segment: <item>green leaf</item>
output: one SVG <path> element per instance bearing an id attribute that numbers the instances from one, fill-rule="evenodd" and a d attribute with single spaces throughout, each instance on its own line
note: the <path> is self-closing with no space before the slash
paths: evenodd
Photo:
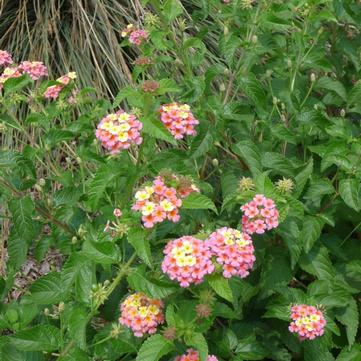
<path id="1" fill-rule="evenodd" d="M 310 252 L 301 256 L 299 262 L 300 267 L 307 272 L 315 276 L 319 279 L 332 280 L 335 276 L 335 270 L 334 270 L 326 248 L 322 246 L 318 246 L 313 248 Z"/>
<path id="2" fill-rule="evenodd" d="M 88 321 L 88 313 L 85 308 L 79 306 L 75 306 L 70 312 L 68 316 L 68 327 L 70 336 L 81 349 L 86 350 L 86 328 Z"/>
<path id="3" fill-rule="evenodd" d="M 263 169 L 261 161 L 261 156 L 259 150 L 255 144 L 250 141 L 241 141 L 234 145 L 231 149 L 238 155 L 239 155 L 249 168 L 254 178 L 261 174 Z"/>
<path id="4" fill-rule="evenodd" d="M 341 197 L 348 206 L 356 211 L 358 211 L 361 209 L 359 191 L 360 184 L 359 180 L 355 179 L 342 179 L 339 183 L 339 190 Z"/>
<path id="5" fill-rule="evenodd" d="M 262 158 L 262 164 L 264 168 L 268 168 L 274 170 L 276 174 L 279 174 L 288 177 L 293 177 L 294 173 L 294 170 L 292 165 L 290 161 L 282 155 L 278 153 L 272 152 L 265 152 Z"/>
<path id="6" fill-rule="evenodd" d="M 63 267 L 61 274 L 61 278 L 65 288 L 69 290 L 74 284 L 76 297 L 79 301 L 86 303 L 90 302 L 89 294 L 90 295 L 92 285 L 96 283 L 95 272 L 95 267 L 93 263 L 84 255 L 80 253 L 73 253 Z"/>
<path id="7" fill-rule="evenodd" d="M 267 97 L 261 84 L 253 73 L 248 72 L 247 76 L 242 75 L 238 80 L 240 85 L 240 90 L 245 93 L 248 98 L 250 98 L 258 110 L 264 111 L 266 107 L 266 101 Z"/>
<path id="8" fill-rule="evenodd" d="M 29 75 L 25 74 L 19 77 L 7 79 L 4 84 L 4 89 L 5 95 L 9 95 L 10 94 L 21 90 L 28 85 L 33 83 L 33 82 Z"/>
<path id="9" fill-rule="evenodd" d="M 248 360 L 264 360 L 268 353 L 266 349 L 258 342 L 256 341 L 255 337 L 251 336 L 245 339 L 244 339 L 239 342 L 235 351 L 236 355 L 236 359 L 234 360 L 240 361 L 245 359 Z"/>
<path id="10" fill-rule="evenodd" d="M 152 279 L 146 274 L 144 269 L 138 268 L 133 271 L 127 278 L 128 282 L 131 287 L 137 291 L 143 292 L 152 297 L 161 299 L 168 296 L 176 291 L 179 288 L 172 283 L 162 280 L 158 280 Z"/>
<path id="11" fill-rule="evenodd" d="M 305 216 L 303 226 L 301 233 L 301 242 L 306 253 L 307 253 L 311 250 L 313 246 L 320 236 L 323 227 L 325 222 L 320 218 L 315 216 Z"/>
<path id="12" fill-rule="evenodd" d="M 159 82 L 159 88 L 157 89 L 156 94 L 161 95 L 165 94 L 166 93 L 170 93 L 179 92 L 180 90 L 180 89 L 174 79 L 161 79 Z"/>
<path id="13" fill-rule="evenodd" d="M 134 248 L 137 254 L 148 266 L 152 268 L 152 257 L 150 245 L 149 241 L 147 237 L 147 232 L 144 230 L 140 228 L 132 228 L 128 233 L 128 241 Z"/>
<path id="14" fill-rule="evenodd" d="M 185 337 L 185 342 L 187 346 L 192 346 L 198 351 L 199 355 L 199 361 L 206 361 L 208 356 L 208 347 L 207 342 L 203 335 L 200 333 L 193 333 L 190 335 Z"/>
<path id="15" fill-rule="evenodd" d="M 30 294 L 31 292 L 30 300 L 38 304 L 55 304 L 63 300 L 64 296 L 64 287 L 61 281 L 60 273 L 54 272 L 53 272 L 41 277 L 32 284 L 30 288 Z"/>
<path id="16" fill-rule="evenodd" d="M 148 117 L 142 119 L 143 125 L 143 132 L 149 135 L 154 138 L 166 141 L 174 145 L 178 144 L 177 143 L 177 142 L 166 127 L 159 120 Z"/>
<path id="17" fill-rule="evenodd" d="M 17 130 L 21 131 L 21 127 L 20 129 L 19 125 L 15 119 L 11 116 L 3 113 L 4 114 L 0 114 L 0 121 L 8 126 Z"/>
<path id="18" fill-rule="evenodd" d="M 354 344 L 356 336 L 358 330 L 359 318 L 358 307 L 356 301 L 352 298 L 350 298 L 348 305 L 341 309 L 337 309 L 335 312 L 336 319 L 344 325 L 346 326 L 346 333 L 349 346 L 351 346 Z"/>
<path id="19" fill-rule="evenodd" d="M 361 344 L 357 343 L 359 344 L 354 344 L 351 348 L 347 347 L 343 348 L 343 349 L 336 359 L 336 361 L 352 361 L 361 360 Z"/>
<path id="20" fill-rule="evenodd" d="M 182 203 L 182 207 L 185 209 L 209 209 L 213 211 L 217 214 L 218 214 L 217 208 L 216 207 L 212 200 L 206 196 L 200 193 L 196 192 L 193 192 L 185 198 Z"/>
<path id="21" fill-rule="evenodd" d="M 213 144 L 213 138 L 212 134 L 210 130 L 207 130 L 204 135 L 201 133 L 196 136 L 192 142 L 190 149 L 191 158 L 194 159 L 201 156 L 205 154 L 212 148 Z"/>
<path id="22" fill-rule="evenodd" d="M 32 218 L 34 214 L 34 206 L 33 202 L 30 197 L 26 196 L 25 198 L 14 199 L 9 202 L 9 208 L 12 214 L 13 218 L 13 226 L 17 233 L 18 237 L 23 239 L 30 245 L 33 240 L 36 231 L 34 226 L 34 222 Z"/>
<path id="23" fill-rule="evenodd" d="M 295 197 L 298 198 L 302 192 L 313 171 L 313 158 L 311 157 L 305 167 L 296 175 L 294 179 L 295 179 L 296 188 L 294 194 Z"/>
<path id="24" fill-rule="evenodd" d="M 163 10 L 163 14 L 166 18 L 169 24 L 170 23 L 178 16 L 183 13 L 183 8 L 179 0 L 166 0 L 164 4 Z"/>
<path id="25" fill-rule="evenodd" d="M 320 207 L 320 204 L 323 197 L 325 195 L 333 194 L 335 191 L 330 180 L 326 179 L 312 179 L 311 184 L 306 193 L 304 196 L 304 199 L 308 200 L 315 204 L 318 207 Z"/>
<path id="26" fill-rule="evenodd" d="M 222 276 L 222 275 L 218 274 L 214 274 L 207 277 L 208 281 L 209 284 L 214 291 L 221 297 L 227 300 L 228 301 L 233 302 L 233 296 L 231 288 L 227 279 Z"/>
<path id="27" fill-rule="evenodd" d="M 347 94 L 345 89 L 343 85 L 340 81 L 326 77 L 322 77 L 317 81 L 316 85 L 316 89 L 326 89 L 334 92 L 344 100 L 346 101 L 347 99 Z"/>
<path id="28" fill-rule="evenodd" d="M 159 334 L 155 334 L 146 339 L 143 343 L 140 349 L 136 358 L 136 361 L 159 361 L 162 357 L 166 355 L 174 349 L 173 343 L 167 340 Z"/>
<path id="29" fill-rule="evenodd" d="M 87 256 L 91 260 L 98 263 L 105 265 L 109 265 L 119 263 L 121 259 L 120 251 L 117 245 L 110 241 L 97 242 L 93 242 L 87 239 L 83 244 L 83 254 Z"/>
<path id="30" fill-rule="evenodd" d="M 10 342 L 20 350 L 27 351 L 43 351 L 50 352 L 55 351 L 59 349 L 60 331 L 59 329 L 53 326 L 49 325 L 39 325 L 32 328 L 26 330 L 20 331 L 13 335 L 9 338 Z"/>

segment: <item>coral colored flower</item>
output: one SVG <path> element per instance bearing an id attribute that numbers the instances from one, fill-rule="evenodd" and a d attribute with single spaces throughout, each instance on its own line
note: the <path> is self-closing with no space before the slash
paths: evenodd
<path id="1" fill-rule="evenodd" d="M 128 149 L 133 144 L 138 145 L 142 143 L 142 138 L 140 135 L 140 131 L 142 128 L 142 123 L 138 121 L 135 115 L 126 113 L 122 109 L 116 113 L 109 114 L 101 120 L 97 127 L 96 136 L 101 142 L 103 146 L 113 154 L 119 153 L 122 149 Z"/>
<path id="2" fill-rule="evenodd" d="M 180 218 L 178 211 L 182 204 L 181 198 L 183 198 L 195 191 L 199 191 L 197 187 L 190 182 L 187 178 L 174 175 L 170 175 L 166 176 L 160 176 L 156 177 L 151 185 L 140 189 L 135 194 L 136 201 L 132 208 L 133 210 L 142 212 L 142 219 L 143 223 L 146 228 L 152 228 L 156 223 L 160 223 L 167 219 L 173 222 L 178 222 Z"/>
<path id="3" fill-rule="evenodd" d="M 21 76 L 22 74 L 21 70 L 16 66 L 14 67 L 9 67 L 5 68 L 3 72 L 0 76 L 0 88 L 1 90 L 5 81 L 11 78 L 16 78 Z"/>
<path id="4" fill-rule="evenodd" d="M 42 62 L 36 61 L 23 61 L 19 66 L 19 71 L 20 69 L 23 73 L 27 73 L 33 80 L 37 80 L 43 77 L 48 75 L 48 71 L 46 66 Z"/>
<path id="5" fill-rule="evenodd" d="M 138 46 L 139 46 L 145 41 L 148 39 L 149 35 L 145 30 L 136 28 L 133 24 L 129 24 L 121 33 L 122 37 L 129 37 L 129 42 Z"/>
<path id="6" fill-rule="evenodd" d="M 76 73 L 74 72 L 70 72 L 60 77 L 56 80 L 59 84 L 54 85 L 50 86 L 45 90 L 44 94 L 44 98 L 48 99 L 52 99 L 54 100 L 58 98 L 59 94 L 64 87 L 69 84 L 72 80 L 76 79 Z"/>
<path id="7" fill-rule="evenodd" d="M 187 352 L 187 354 L 179 356 L 176 357 L 174 361 L 198 361 L 200 360 L 199 357 L 198 351 L 197 351 L 193 349 L 188 349 Z M 218 361 L 217 357 L 213 356 L 214 355 L 210 355 L 207 357 L 207 361 Z"/>
<path id="8" fill-rule="evenodd" d="M 120 306 L 121 310 L 121 317 L 119 318 L 119 322 L 133 331 L 135 336 L 141 337 L 145 334 L 155 334 L 158 325 L 164 323 L 163 306 L 163 301 L 156 299 L 152 299 L 141 293 L 136 293 L 127 297 Z"/>
<path id="9" fill-rule="evenodd" d="M 7 66 L 13 63 L 12 57 L 11 56 L 7 51 L 1 50 L 0 51 L 0 66 Z"/>
<path id="10" fill-rule="evenodd" d="M 186 135 L 196 135 L 195 126 L 199 124 L 199 120 L 195 119 L 190 109 L 189 105 L 176 103 L 172 103 L 161 106 L 160 111 L 160 118 L 163 123 L 171 133 L 175 139 L 182 139 Z"/>
<path id="11" fill-rule="evenodd" d="M 54 99 L 54 100 L 58 98 L 59 94 L 63 88 L 63 86 L 61 85 L 53 85 L 48 87 L 44 93 L 44 98 L 49 99 Z"/>
<path id="12" fill-rule="evenodd" d="M 255 259 L 253 246 L 251 237 L 247 234 L 231 228 L 224 227 L 217 230 L 210 235 L 206 242 L 207 242 L 211 250 L 212 254 L 216 257 L 216 261 L 223 266 L 223 276 L 227 278 L 234 276 L 238 276 L 243 278 L 249 275 L 249 270 L 252 269 Z"/>
<path id="13" fill-rule="evenodd" d="M 322 312 L 318 309 L 316 307 L 303 304 L 299 305 L 291 306 L 291 317 L 292 321 L 289 326 L 289 331 L 293 333 L 298 333 L 300 340 L 302 341 L 306 339 L 312 340 L 319 336 L 322 336 L 324 333 L 324 328 L 326 324 L 326 321 Z"/>
<path id="14" fill-rule="evenodd" d="M 190 236 L 184 236 L 168 243 L 164 250 L 165 257 L 162 263 L 162 269 L 164 273 L 167 273 L 170 278 L 179 282 L 181 287 L 187 287 L 192 283 L 197 284 L 201 283 L 206 275 L 211 273 L 215 270 L 211 260 L 211 253 L 207 243 Z"/>
<path id="15" fill-rule="evenodd" d="M 279 213 L 273 200 L 268 198 L 261 194 L 258 194 L 254 196 L 253 200 L 247 203 L 240 208 L 244 214 L 242 218 L 242 224 L 243 230 L 249 234 L 262 234 L 266 231 L 277 227 L 279 223 Z"/>

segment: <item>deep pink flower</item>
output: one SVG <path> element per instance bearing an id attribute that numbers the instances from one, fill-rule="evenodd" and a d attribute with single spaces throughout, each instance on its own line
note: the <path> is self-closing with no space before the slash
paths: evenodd
<path id="1" fill-rule="evenodd" d="M 199 356 L 198 351 L 195 350 L 190 348 L 190 349 L 187 350 L 187 354 L 181 355 L 182 356 L 177 356 L 174 361 L 199 361 Z M 218 361 L 217 357 L 214 356 L 214 355 L 210 355 L 207 357 L 207 361 Z"/>
<path id="2" fill-rule="evenodd" d="M 5 67 L 13 63 L 12 57 L 11 56 L 7 51 L 1 50 L 0 51 L 0 66 L 5 66 Z"/>
<path id="3" fill-rule="evenodd" d="M 23 73 L 27 73 L 33 80 L 37 80 L 43 77 L 48 75 L 48 71 L 46 66 L 42 62 L 36 61 L 23 61 L 19 66 L 19 71 L 20 69 Z"/>
<path id="4" fill-rule="evenodd" d="M 244 214 L 242 217 L 242 224 L 243 230 L 249 234 L 262 234 L 266 232 L 266 230 L 270 230 L 277 227 L 279 223 L 279 213 L 273 200 L 268 198 L 261 194 L 258 194 L 254 196 L 253 200 L 241 206 L 241 209 Z"/>

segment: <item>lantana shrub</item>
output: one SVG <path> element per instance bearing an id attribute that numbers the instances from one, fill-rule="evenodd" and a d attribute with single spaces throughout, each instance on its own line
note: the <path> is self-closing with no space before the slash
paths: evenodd
<path id="1" fill-rule="evenodd" d="M 70 65 L 55 75 L 44 64 L 45 59 L 20 59 L 8 49 L 0 50 L 0 118 L 1 140 L 0 165 L 1 228 L 0 247 L 0 360 L 114 361 L 119 360 L 154 361 L 222 361 L 263 360 L 347 361 L 361 359 L 359 324 L 361 237 L 361 161 L 360 4 L 349 1 L 272 1 L 216 0 L 204 1 L 143 1 L 138 23 L 119 25 L 119 44 L 130 56 L 118 60 L 128 67 L 129 85 L 110 98 L 101 97 L 96 88 L 84 87 Z"/>

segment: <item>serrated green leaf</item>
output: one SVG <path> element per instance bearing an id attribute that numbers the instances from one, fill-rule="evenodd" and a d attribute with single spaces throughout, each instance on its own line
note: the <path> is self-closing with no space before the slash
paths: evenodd
<path id="1" fill-rule="evenodd" d="M 20 331 L 13 335 L 9 338 L 10 342 L 20 350 L 27 351 L 45 351 L 50 352 L 55 351 L 59 349 L 60 334 L 60 330 L 54 326 L 48 325 L 39 325 L 32 328 L 25 330 Z"/>
<path id="2" fill-rule="evenodd" d="M 183 8 L 179 0 L 166 0 L 163 7 L 163 14 L 165 17 L 168 23 L 170 23 L 178 16 L 183 13 Z"/>
<path id="3" fill-rule="evenodd" d="M 149 241 L 147 237 L 147 232 L 144 230 L 140 228 L 133 228 L 127 234 L 128 238 L 128 242 L 133 246 L 136 251 L 137 255 L 150 267 L 152 267 L 152 258 L 150 245 Z"/>
<path id="4" fill-rule="evenodd" d="M 104 265 L 109 265 L 119 263 L 121 259 L 120 251 L 117 245 L 110 241 L 96 242 L 91 241 L 87 239 L 83 244 L 83 254 L 87 257 L 94 262 L 103 264 Z"/>
<path id="5" fill-rule="evenodd" d="M 189 346 L 193 346 L 198 352 L 199 357 L 199 361 L 206 361 L 208 356 L 208 345 L 206 340 L 202 334 L 194 332 L 190 335 L 185 337 L 185 343 Z"/>
<path id="6" fill-rule="evenodd" d="M 357 343 L 358 344 L 354 344 L 351 348 L 347 347 L 343 348 L 343 349 L 338 356 L 336 360 L 337 361 L 354 361 L 361 360 L 361 344 Z"/>
<path id="7" fill-rule="evenodd" d="M 85 308 L 79 306 L 75 306 L 70 312 L 68 316 L 68 328 L 70 336 L 81 349 L 86 350 L 86 328 L 88 321 L 88 313 Z"/>
<path id="8" fill-rule="evenodd" d="M 185 198 L 182 203 L 182 207 L 185 209 L 209 209 L 213 211 L 218 215 L 218 211 L 215 205 L 211 199 L 204 195 L 200 193 L 196 192 L 193 192 Z"/>
<path id="9" fill-rule="evenodd" d="M 167 340 L 159 334 L 155 334 L 146 339 L 143 343 L 140 349 L 136 358 L 136 361 L 159 361 L 162 357 L 166 355 L 174 349 L 173 343 Z"/>
<path id="10" fill-rule="evenodd" d="M 168 130 L 159 120 L 151 118 L 147 117 L 149 118 L 144 118 L 142 119 L 143 125 L 143 132 L 157 139 L 164 140 L 176 146 L 177 142 Z"/>
<path id="11" fill-rule="evenodd" d="M 352 298 L 350 298 L 348 304 L 343 308 L 335 310 L 335 315 L 338 321 L 345 325 L 347 338 L 350 347 L 354 344 L 356 335 L 358 330 L 359 319 L 359 315 L 358 308 L 356 301 Z"/>
<path id="12" fill-rule="evenodd" d="M 261 174 L 263 169 L 261 161 L 261 155 L 257 146 L 253 143 L 249 141 L 241 141 L 232 146 L 232 150 L 238 155 L 239 155 L 249 168 L 254 178 Z"/>
<path id="13" fill-rule="evenodd" d="M 54 304 L 58 303 L 64 299 L 64 287 L 61 281 L 60 273 L 52 272 L 40 278 L 33 283 L 30 288 L 30 300 L 38 304 Z"/>
<path id="14" fill-rule="evenodd" d="M 324 221 L 320 218 L 315 216 L 305 216 L 301 233 L 301 242 L 306 253 L 310 251 L 317 240 L 320 237 L 322 229 L 324 225 Z"/>
<path id="15" fill-rule="evenodd" d="M 316 88 L 321 89 L 326 89 L 334 92 L 344 100 L 346 101 L 347 99 L 347 93 L 344 86 L 343 85 L 340 81 L 326 77 L 321 77 L 323 78 L 318 79 L 316 84 Z"/>
<path id="16" fill-rule="evenodd" d="M 208 276 L 207 280 L 212 289 L 221 297 L 227 300 L 228 301 L 233 302 L 233 296 L 232 291 L 227 279 L 222 276 L 222 275 L 218 274 L 215 274 Z"/>
<path id="17" fill-rule="evenodd" d="M 359 190 L 360 184 L 359 180 L 355 179 L 342 179 L 339 183 L 339 188 L 340 196 L 349 207 L 355 209 L 353 210 L 358 211 L 361 209 L 360 200 Z"/>

